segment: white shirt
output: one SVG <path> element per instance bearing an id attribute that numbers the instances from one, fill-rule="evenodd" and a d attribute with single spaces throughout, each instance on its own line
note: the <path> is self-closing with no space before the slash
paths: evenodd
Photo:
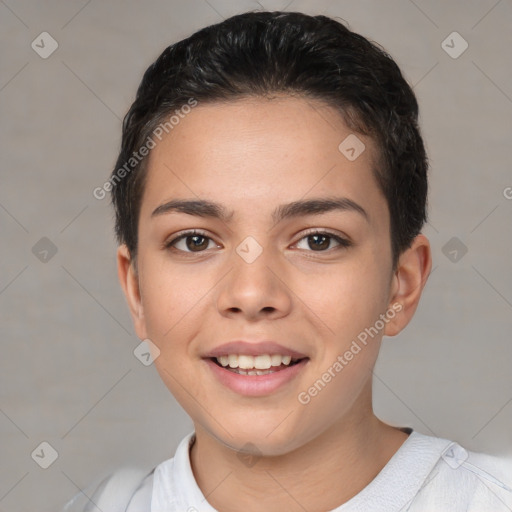
<path id="1" fill-rule="evenodd" d="M 445 439 L 424 435 L 412 430 L 409 436 L 380 472 L 363 490 L 343 504 L 328 512 L 512 512 L 512 460 L 467 451 L 458 444 Z M 174 457 L 161 463 L 145 478 L 139 478 L 138 485 L 134 485 L 133 471 L 130 485 L 124 483 L 131 479 L 120 473 L 104 485 L 99 497 L 95 493 L 93 500 L 103 512 L 219 512 L 207 502 L 194 477 L 190 462 L 190 447 L 194 439 L 194 432 L 190 432 L 180 443 Z M 66 508 L 65 511 L 84 511 L 88 509 Z"/>

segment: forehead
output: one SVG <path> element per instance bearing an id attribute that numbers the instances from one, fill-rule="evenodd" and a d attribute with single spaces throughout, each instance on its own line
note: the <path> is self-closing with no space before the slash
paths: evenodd
<path id="1" fill-rule="evenodd" d="M 287 96 L 272 98 L 246 98 L 228 102 L 199 103 L 164 135 L 150 152 L 141 216 L 147 216 L 160 204 L 174 198 L 208 198 L 227 205 L 232 212 L 247 210 L 260 213 L 266 205 L 295 201 L 306 196 L 343 195 L 382 208 L 383 199 L 373 174 L 376 152 L 375 144 L 370 138 L 351 132 L 338 112 L 317 100 Z"/>

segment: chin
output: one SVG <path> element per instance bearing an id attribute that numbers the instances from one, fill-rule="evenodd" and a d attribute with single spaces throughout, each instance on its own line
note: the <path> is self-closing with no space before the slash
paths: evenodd
<path id="1" fill-rule="evenodd" d="M 254 456 L 277 456 L 284 455 L 291 452 L 301 446 L 301 442 L 302 436 L 298 436 L 298 430 L 296 425 L 292 424 L 286 427 L 279 423 L 283 421 L 282 417 L 271 422 L 267 423 L 252 424 L 245 419 L 232 424 L 222 423 L 225 430 L 217 425 L 213 425 L 208 431 L 219 442 L 225 446 L 237 452 L 250 454 Z"/>

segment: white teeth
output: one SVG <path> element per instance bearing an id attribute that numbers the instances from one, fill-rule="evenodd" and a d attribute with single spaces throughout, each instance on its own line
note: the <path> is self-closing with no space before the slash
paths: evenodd
<path id="1" fill-rule="evenodd" d="M 281 366 L 281 364 L 288 366 L 292 360 L 291 356 L 287 355 L 269 355 L 267 354 L 255 356 L 232 354 L 217 357 L 216 360 L 224 367 L 228 366 L 233 369 L 238 368 L 245 370 L 267 370 L 274 366 L 275 367 Z M 260 374 L 250 372 L 247 374 Z M 297 361 L 297 358 L 292 361 Z"/>
<path id="2" fill-rule="evenodd" d="M 271 358 L 271 365 L 274 366 L 279 366 L 281 363 L 282 357 L 279 355 L 272 355 Z"/>
<path id="3" fill-rule="evenodd" d="M 254 358 L 254 367 L 257 369 L 262 370 L 269 369 L 271 366 L 271 357 L 268 355 L 260 355 L 255 357 Z"/>
<path id="4" fill-rule="evenodd" d="M 238 358 L 238 367 L 242 369 L 250 369 L 255 367 L 254 364 L 254 357 L 245 355 L 239 355 Z"/>

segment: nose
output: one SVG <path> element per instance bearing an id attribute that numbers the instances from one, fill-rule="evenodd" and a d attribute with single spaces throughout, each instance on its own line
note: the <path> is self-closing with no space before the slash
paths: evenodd
<path id="1" fill-rule="evenodd" d="M 217 308 L 221 315 L 234 317 L 238 316 L 250 321 L 256 321 L 260 319 L 275 319 L 289 315 L 292 303 L 292 292 L 286 283 L 285 273 L 271 249 L 261 247 L 261 252 L 255 259 L 246 257 L 242 249 L 239 253 L 234 249 L 228 264 L 231 270 L 221 282 L 217 297 Z"/>

